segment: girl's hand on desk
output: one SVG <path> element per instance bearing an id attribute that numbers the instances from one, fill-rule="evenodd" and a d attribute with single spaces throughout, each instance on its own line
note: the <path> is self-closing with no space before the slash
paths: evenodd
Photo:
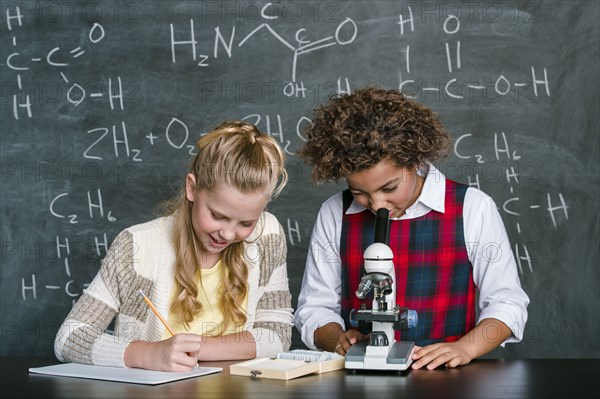
<path id="1" fill-rule="evenodd" d="M 430 370 L 444 364 L 448 367 L 455 367 L 468 364 L 472 360 L 481 356 L 491 351 L 511 336 L 512 332 L 506 324 L 499 320 L 494 318 L 486 318 L 481 321 L 468 333 L 463 336 L 456 342 L 447 342 L 434 344 L 421 348 L 416 345 L 411 358 L 415 361 L 411 367 L 416 369 L 426 366 Z M 495 334 L 490 334 L 491 330 Z"/>
<path id="2" fill-rule="evenodd" d="M 466 348 L 465 343 L 459 342 L 442 342 L 423 347 L 415 346 L 412 356 L 413 361 L 412 368 L 415 369 L 419 369 L 426 366 L 427 370 L 432 370 L 442 365 L 452 368 L 468 364 L 472 359 Z"/>
<path id="3" fill-rule="evenodd" d="M 164 371 L 190 371 L 197 365 L 197 354 L 200 348 L 202 338 L 199 334 L 177 334 L 168 339 L 156 342 L 140 341 L 135 341 L 129 344 L 125 351 L 124 358 L 125 366 Z"/>

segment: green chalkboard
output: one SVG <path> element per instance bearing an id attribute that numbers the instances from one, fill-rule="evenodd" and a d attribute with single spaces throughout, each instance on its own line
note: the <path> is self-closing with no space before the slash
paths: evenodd
<path id="1" fill-rule="evenodd" d="M 286 229 L 289 251 L 288 266 L 294 306 L 299 292 L 310 233 L 321 202 L 344 186 L 332 184 L 315 187 L 307 168 L 294 153 L 303 145 L 303 129 L 315 108 L 333 94 L 372 84 L 401 89 L 438 112 L 454 141 L 454 153 L 439 166 L 450 178 L 479 187 L 495 199 L 507 228 L 518 263 L 521 282 L 532 301 L 524 342 L 496 351 L 498 357 L 600 357 L 599 204 L 599 3 L 586 1 L 482 2 L 324 1 L 243 2 L 239 1 L 2 1 L 0 18 L 1 150 L 1 355 L 51 355 L 55 332 L 75 300 L 96 273 L 108 245 L 123 228 L 155 218 L 157 204 L 171 197 L 182 181 L 195 139 L 226 119 L 246 119 L 277 139 L 288 154 L 289 187 L 269 208 Z M 292 344 L 302 346 L 296 332 Z"/>

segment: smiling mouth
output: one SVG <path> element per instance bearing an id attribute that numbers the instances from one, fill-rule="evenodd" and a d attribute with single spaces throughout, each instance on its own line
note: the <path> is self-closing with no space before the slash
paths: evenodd
<path id="1" fill-rule="evenodd" d="M 227 245 L 228 243 L 224 241 L 225 242 L 221 242 L 216 240 L 211 236 L 209 235 L 211 241 L 211 245 L 215 246 L 216 247 L 223 247 Z"/>

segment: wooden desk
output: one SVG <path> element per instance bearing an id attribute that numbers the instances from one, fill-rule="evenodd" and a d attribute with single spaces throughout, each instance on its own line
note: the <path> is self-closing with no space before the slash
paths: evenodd
<path id="1" fill-rule="evenodd" d="M 411 370 L 405 376 L 394 373 L 336 371 L 320 375 L 311 375 L 288 381 L 260 379 L 253 380 L 247 377 L 229 375 L 228 368 L 229 362 L 204 363 L 208 366 L 220 366 L 225 370 L 221 373 L 155 386 L 151 386 L 49 376 L 29 375 L 28 368 L 59 363 L 53 359 L 25 357 L 2 357 L 0 361 L 0 398 L 105 398 L 109 399 L 132 398 L 254 398 L 267 399 L 306 398 L 310 399 L 359 398 L 411 398 L 458 398 L 462 399 L 505 398 L 600 398 L 600 359 L 478 360 L 458 369 L 440 369 L 432 371 Z"/>

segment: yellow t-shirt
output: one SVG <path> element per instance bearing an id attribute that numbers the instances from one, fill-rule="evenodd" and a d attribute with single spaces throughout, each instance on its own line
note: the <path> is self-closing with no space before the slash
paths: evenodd
<path id="1" fill-rule="evenodd" d="M 200 276 L 202 283 L 199 288 L 199 292 L 197 298 L 203 305 L 203 311 L 189 325 L 189 329 L 185 328 L 179 315 L 173 312 L 169 312 L 168 323 L 175 333 L 193 333 L 210 337 L 225 335 L 243 331 L 243 325 L 236 326 L 232 321 L 225 323 L 223 314 L 220 307 L 219 300 L 219 293 L 223 284 L 221 272 L 222 264 L 220 259 L 211 269 L 200 269 Z M 171 293 L 171 302 L 172 304 L 177 294 L 174 284 Z M 247 295 L 241 303 L 242 309 L 247 310 Z M 166 339 L 171 336 L 168 330 L 165 329 L 162 339 Z"/>

